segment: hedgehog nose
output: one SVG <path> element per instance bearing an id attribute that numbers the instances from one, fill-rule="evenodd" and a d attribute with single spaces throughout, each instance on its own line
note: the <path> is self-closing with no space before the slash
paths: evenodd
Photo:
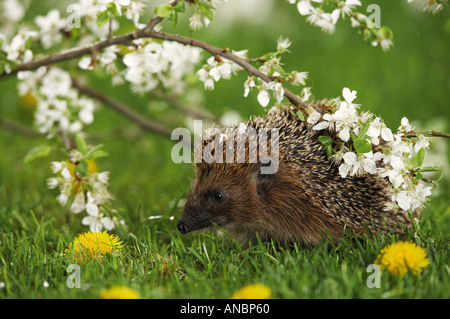
<path id="1" fill-rule="evenodd" d="M 177 223 L 177 227 L 179 231 L 183 234 L 189 233 L 188 232 L 187 228 L 186 226 L 182 219 L 183 218 L 180 218 Z"/>

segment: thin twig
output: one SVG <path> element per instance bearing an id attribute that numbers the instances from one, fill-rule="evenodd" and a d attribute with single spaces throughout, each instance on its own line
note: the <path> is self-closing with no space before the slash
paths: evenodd
<path id="1" fill-rule="evenodd" d="M 7 120 L 0 118 L 0 128 L 6 129 L 7 130 L 21 135 L 27 137 L 36 138 L 41 137 L 43 136 L 36 131 L 26 126 Z"/>
<path id="2" fill-rule="evenodd" d="M 71 140 L 65 132 L 64 130 L 60 129 L 58 129 L 57 133 L 61 138 L 67 151 L 67 152 L 71 151 L 71 150 L 76 148 L 75 142 Z"/>
<path id="3" fill-rule="evenodd" d="M 204 112 L 199 111 L 195 109 L 189 108 L 185 106 L 181 103 L 178 100 L 174 95 L 169 95 L 164 92 L 161 90 L 154 90 L 150 93 L 158 98 L 166 100 L 167 102 L 173 106 L 179 111 L 185 114 L 185 115 L 189 115 L 193 116 L 198 119 L 207 120 L 214 122 L 216 121 L 213 117 L 208 114 Z"/>
<path id="4" fill-rule="evenodd" d="M 450 133 L 437 132 L 432 130 L 431 131 L 423 132 L 415 132 L 411 131 L 411 132 L 405 134 L 405 137 L 416 137 L 420 136 L 431 137 L 439 137 L 450 138 Z"/>
<path id="5" fill-rule="evenodd" d="M 87 87 L 83 85 L 76 80 L 72 81 L 74 87 L 82 93 L 87 95 L 101 102 L 105 105 L 123 115 L 134 122 L 138 124 L 142 129 L 146 130 L 151 131 L 165 137 L 171 138 L 171 131 L 167 128 L 159 123 L 151 121 L 143 117 L 129 108 L 125 105 L 112 99 L 97 91 Z"/>

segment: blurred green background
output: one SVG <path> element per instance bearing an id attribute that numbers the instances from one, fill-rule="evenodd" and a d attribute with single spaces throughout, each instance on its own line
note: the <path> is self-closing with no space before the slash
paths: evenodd
<path id="1" fill-rule="evenodd" d="M 175 30 L 168 23 L 164 23 L 164 31 L 178 33 L 205 41 L 217 46 L 238 50 L 249 49 L 249 57 L 258 57 L 275 49 L 278 37 L 282 35 L 293 41 L 288 53 L 284 54 L 282 61 L 286 70 L 308 71 L 313 93 L 316 99 L 339 97 L 344 86 L 358 92 L 356 103 L 362 104 L 362 108 L 381 116 L 389 127 L 395 131 L 404 115 L 419 128 L 450 131 L 450 9 L 446 8 L 436 16 L 421 11 L 403 1 L 369 1 L 381 7 L 381 24 L 390 27 L 394 34 L 394 45 L 389 52 L 367 45 L 347 20 L 339 22 L 334 35 L 327 35 L 306 23 L 294 6 L 279 0 L 238 1 L 230 0 L 218 7 L 216 18 L 208 28 L 191 33 L 187 26 L 191 10 L 179 17 L 179 23 Z M 96 110 L 94 123 L 87 128 L 89 144 L 103 143 L 110 156 L 99 161 L 100 170 L 111 170 L 110 189 L 130 228 L 149 223 L 147 216 L 161 214 L 165 216 L 181 214 L 182 207 L 177 207 L 177 201 L 187 195 L 193 175 L 193 166 L 188 164 L 173 164 L 170 153 L 173 142 L 150 133 L 140 131 L 135 125 L 108 108 L 101 106 Z M 23 159 L 29 150 L 38 145 L 52 142 L 41 138 L 28 138 L 2 128 L 0 132 L 0 202 L 4 210 L 17 210 L 16 218 L 2 221 L 0 210 L 0 228 L 12 230 L 26 227 L 21 221 L 20 212 L 33 209 L 37 215 L 55 216 L 62 227 L 71 219 L 82 216 L 71 216 L 67 208 L 61 208 L 56 202 L 57 191 L 47 190 L 46 179 L 51 176 L 50 161 L 67 158 L 62 151 L 56 150 L 47 158 L 39 159 L 30 164 L 24 164 Z M 181 102 L 207 109 L 217 117 L 227 110 L 236 110 L 244 120 L 253 115 L 262 115 L 266 111 L 257 103 L 255 90 L 245 99 L 243 84 L 247 76 L 242 70 L 237 77 L 215 83 L 215 91 L 204 91 L 202 82 L 194 82 Z M 92 86 L 114 99 L 124 102 L 141 114 L 174 127 L 186 125 L 184 117 L 179 115 L 172 106 L 151 95 L 139 96 L 132 94 L 128 85 L 113 87 L 110 80 L 101 70 L 92 72 L 77 70 L 75 60 L 57 64 L 63 68 L 75 70 L 74 74 L 87 77 Z M 0 79 L 0 117 L 31 127 L 33 122 L 33 109 L 17 96 L 16 78 Z M 447 175 L 441 183 L 439 196 L 448 199 L 448 171 L 450 148 L 449 142 L 441 138 L 427 158 L 442 167 Z M 30 22 L 36 15 L 43 14 L 57 6 L 64 13 L 69 1 L 31 1 L 26 17 Z M 150 1 L 147 12 L 141 22 L 152 16 L 152 8 L 166 1 Z M 80 222 L 69 231 L 87 230 Z M 176 218 L 166 226 L 175 231 Z M 369 2 L 362 1 L 364 10 Z M 128 31 L 124 27 L 116 33 Z"/>

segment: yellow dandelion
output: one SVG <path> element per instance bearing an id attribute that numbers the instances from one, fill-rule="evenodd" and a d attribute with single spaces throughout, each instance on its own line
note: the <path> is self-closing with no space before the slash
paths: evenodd
<path id="1" fill-rule="evenodd" d="M 133 289 L 123 286 L 116 286 L 106 290 L 102 290 L 100 293 L 100 297 L 103 299 L 140 299 L 140 295 L 139 292 Z"/>
<path id="2" fill-rule="evenodd" d="M 243 287 L 232 295 L 230 299 L 269 299 L 271 295 L 271 291 L 270 288 L 262 284 L 251 284 L 253 285 L 248 285 Z"/>
<path id="3" fill-rule="evenodd" d="M 377 264 L 382 268 L 387 268 L 392 273 L 403 277 L 405 273 L 407 273 L 409 269 L 412 273 L 416 275 L 429 265 L 430 261 L 427 257 L 425 249 L 414 243 L 408 242 L 399 242 L 389 245 L 381 250 L 375 262 Z"/>
<path id="4" fill-rule="evenodd" d="M 88 256 L 92 257 L 96 257 L 100 259 L 103 255 L 108 254 L 117 254 L 123 247 L 123 245 L 119 238 L 112 234 L 108 234 L 106 230 L 102 232 L 100 231 L 95 232 L 91 232 L 91 231 L 79 234 L 70 245 L 64 252 L 65 257 L 66 256 L 73 251 L 74 259 L 81 260 Z"/>

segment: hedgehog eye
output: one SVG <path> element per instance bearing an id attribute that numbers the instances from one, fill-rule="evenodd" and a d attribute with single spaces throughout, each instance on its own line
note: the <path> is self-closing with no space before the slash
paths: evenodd
<path id="1" fill-rule="evenodd" d="M 213 196 L 216 201 L 221 201 L 225 198 L 225 194 L 222 191 L 218 190 L 214 192 Z"/>

